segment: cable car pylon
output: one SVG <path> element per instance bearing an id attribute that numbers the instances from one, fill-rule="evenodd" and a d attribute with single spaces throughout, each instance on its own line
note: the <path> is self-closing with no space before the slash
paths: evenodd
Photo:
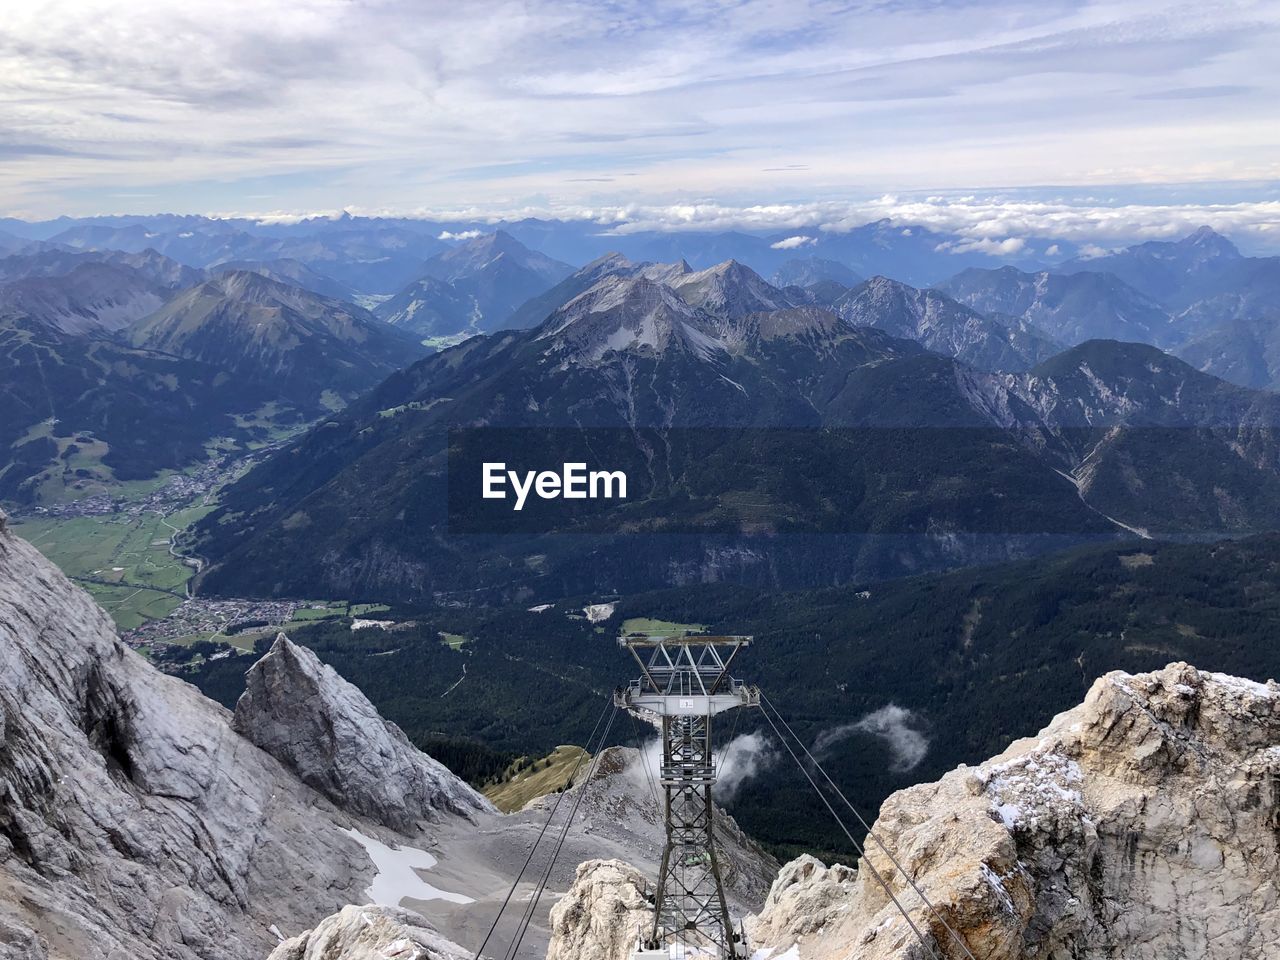
<path id="1" fill-rule="evenodd" d="M 712 957 L 716 960 L 742 960 L 746 955 L 729 913 L 715 841 L 712 791 L 717 779 L 713 733 L 713 718 L 732 709 L 760 704 L 759 689 L 734 678 L 728 673 L 738 653 L 750 644 L 752 637 L 691 634 L 673 636 L 630 634 L 620 638 L 618 643 L 632 654 L 641 671 L 640 677 L 615 692 L 614 701 L 619 708 L 654 716 L 660 721 L 662 750 L 660 778 L 664 796 L 665 841 L 658 876 L 652 925 L 640 935 L 632 960 L 669 960 L 670 956 Z"/>

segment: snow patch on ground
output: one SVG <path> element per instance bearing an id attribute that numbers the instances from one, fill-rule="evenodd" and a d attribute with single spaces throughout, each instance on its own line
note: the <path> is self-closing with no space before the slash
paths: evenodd
<path id="1" fill-rule="evenodd" d="M 418 871 L 431 869 L 438 861 L 428 852 L 403 845 L 395 849 L 354 829 L 343 831 L 363 846 L 375 866 L 376 874 L 365 894 L 371 902 L 384 906 L 399 907 L 404 899 L 425 900 L 443 900 L 458 904 L 474 903 L 471 897 L 439 889 L 422 879 Z"/>

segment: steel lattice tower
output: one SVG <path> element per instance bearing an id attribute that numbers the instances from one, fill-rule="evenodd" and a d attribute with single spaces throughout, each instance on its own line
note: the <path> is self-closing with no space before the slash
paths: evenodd
<path id="1" fill-rule="evenodd" d="M 679 944 L 729 960 L 741 958 L 724 892 L 715 841 L 712 789 L 716 781 L 713 734 L 713 717 L 735 707 L 759 705 L 759 691 L 729 676 L 729 669 L 738 652 L 750 643 L 750 637 L 691 635 L 681 637 L 633 635 L 622 637 L 618 643 L 630 651 L 641 669 L 642 677 L 616 692 L 615 701 L 620 708 L 653 714 L 660 718 L 663 750 L 660 777 L 664 795 L 666 841 L 659 870 L 653 925 L 636 957 L 666 957 L 669 945 Z"/>

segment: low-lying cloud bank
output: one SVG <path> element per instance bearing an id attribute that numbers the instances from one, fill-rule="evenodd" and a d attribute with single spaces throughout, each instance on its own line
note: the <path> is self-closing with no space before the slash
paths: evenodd
<path id="1" fill-rule="evenodd" d="M 648 232 L 788 231 L 788 235 L 771 243 L 776 250 L 801 249 L 820 245 L 824 236 L 837 236 L 885 218 L 905 227 L 916 226 L 961 237 L 959 241 L 947 241 L 944 249 L 957 253 L 978 251 L 998 255 L 1015 256 L 1031 238 L 1063 241 L 1104 250 L 1150 240 L 1177 240 L 1205 224 L 1254 250 L 1280 250 L 1280 200 L 1264 199 L 1222 203 L 1119 203 L 1103 197 L 1037 200 L 988 195 L 912 197 L 887 195 L 862 201 L 735 205 L 711 201 L 683 204 L 596 207 L 560 206 L 495 209 L 480 207 L 402 211 L 351 207 L 346 212 L 356 215 L 425 219 L 443 223 L 496 225 L 528 218 L 588 221 L 604 236 Z M 269 223 L 295 222 L 314 216 L 341 216 L 342 210 L 301 213 L 286 212 L 221 214 Z M 447 233 L 452 240 L 470 235 L 462 230 Z"/>
<path id="2" fill-rule="evenodd" d="M 745 782 L 775 766 L 782 755 L 776 745 L 760 731 L 736 737 L 727 744 L 721 754 L 717 785 L 715 791 L 717 799 L 723 802 L 731 801 Z"/>

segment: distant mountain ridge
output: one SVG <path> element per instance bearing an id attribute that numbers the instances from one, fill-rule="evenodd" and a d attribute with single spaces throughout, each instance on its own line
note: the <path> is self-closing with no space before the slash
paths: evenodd
<path id="1" fill-rule="evenodd" d="M 936 288 L 982 313 L 1016 316 L 1034 324 L 1061 343 L 1074 344 L 1093 339 L 1113 339 L 1151 343 L 1160 346 L 1171 346 L 1176 339 L 1167 310 L 1112 274 L 1086 271 L 1070 274 L 1048 272 L 1026 273 L 1011 266 L 995 270 L 970 269 L 959 274 Z"/>
<path id="2" fill-rule="evenodd" d="M 955 357 L 983 370 L 1023 370 L 1058 352 L 1060 345 L 1021 318 L 1008 318 L 1008 322 L 1001 322 L 970 309 L 938 291 L 917 289 L 884 277 L 874 277 L 839 297 L 831 306 L 831 310 L 849 323 L 858 326 L 876 326 L 898 336 L 916 340 L 938 353 Z"/>
<path id="3" fill-rule="evenodd" d="M 371 314 L 349 303 L 326 298 L 248 270 L 224 273 L 184 292 L 131 327 L 128 335 L 135 346 L 156 350 L 232 370 L 241 382 L 271 384 L 281 399 L 316 412 L 325 408 L 327 392 L 347 401 L 400 366 L 407 358 L 423 353 L 416 340 L 376 320 Z"/>
<path id="4" fill-rule="evenodd" d="M 421 277 L 376 308 L 375 314 L 384 321 L 425 336 L 449 336 L 489 332 L 509 326 L 511 313 L 530 298 L 543 293 L 571 273 L 574 268 L 530 249 L 505 232 L 500 231 L 468 240 L 425 261 Z"/>
<path id="5" fill-rule="evenodd" d="M 1186 306 L 1219 290 L 1224 283 L 1230 283 L 1244 258 L 1235 245 L 1209 227 L 1203 226 L 1178 241 L 1151 241 L 1129 247 L 1121 251 L 1099 256 L 1068 260 L 1057 269 L 1111 273 L 1147 296 L 1173 307 Z"/>
<path id="6" fill-rule="evenodd" d="M 246 271 L 257 273 L 282 283 L 289 284 L 328 298 L 355 302 L 357 292 L 344 283 L 319 273 L 300 261 L 289 258 L 277 258 L 266 260 L 233 260 L 220 263 L 209 269 L 211 274 L 217 275 L 238 271 Z"/>
<path id="7" fill-rule="evenodd" d="M 150 250 L 137 254 L 45 252 L 0 260 L 0 276 L 19 277 L 0 283 L 0 396 L 7 412 L 0 427 L 0 498 L 28 504 L 110 489 L 121 480 L 147 478 L 162 469 L 179 469 L 208 458 L 207 444 L 218 437 L 241 446 L 267 439 L 270 428 L 294 427 L 336 409 L 426 351 L 416 340 L 384 325 L 360 308 L 246 271 L 207 276 Z"/>
<path id="8" fill-rule="evenodd" d="M 421 277 L 421 262 L 457 243 L 458 235 L 495 232 L 494 223 L 462 220 L 342 216 L 283 220 L 242 218 L 215 219 L 196 216 L 164 215 L 69 218 L 5 227 L 19 245 L 30 245 L 17 234 L 77 250 L 110 249 L 138 251 L 150 246 L 188 265 L 204 268 L 227 261 L 293 258 L 363 294 L 392 295 Z M 935 283 L 967 267 L 992 267 L 1009 261 L 1023 269 L 1042 269 L 1077 252 L 1071 241 L 1028 235 L 1012 258 L 954 233 L 916 223 L 883 219 L 848 228 L 757 231 L 687 228 L 678 231 L 615 229 L 587 221 L 526 218 L 496 225 L 517 241 L 555 260 L 581 265 L 612 249 L 635 261 L 675 262 L 683 258 L 698 270 L 732 258 L 769 277 L 789 260 L 811 256 L 841 263 L 863 277 L 884 273 L 917 286 Z"/>
<path id="9" fill-rule="evenodd" d="M 828 283 L 835 283 L 850 289 L 864 281 L 863 277 L 842 262 L 815 256 L 791 259 L 782 264 L 769 279 L 777 287 L 797 286 L 807 288 Z"/>
<path id="10" fill-rule="evenodd" d="M 1014 316 L 1036 325 L 1065 345 L 1093 338 L 1109 338 L 1148 343 L 1173 351 L 1202 370 L 1252 388 L 1280 389 L 1280 257 L 1244 257 L 1230 241 L 1205 226 L 1179 241 L 1151 241 L 1101 256 L 1072 259 L 1048 270 L 1030 274 L 1011 266 L 963 271 L 936 287 L 990 317 Z"/>
<path id="11" fill-rule="evenodd" d="M 829 557 L 822 577 L 885 576 L 900 562 L 947 565 L 938 544 L 953 541 L 951 559 L 1008 556 L 1023 533 L 1059 531 L 1087 537 L 1154 533 L 1268 529 L 1280 512 L 1280 450 L 1273 427 L 1280 423 L 1280 397 L 1229 386 L 1149 347 L 1094 340 L 1048 360 L 1014 350 L 1045 338 L 997 323 L 943 296 L 878 278 L 849 293 L 857 323 L 813 305 L 753 309 L 785 295 L 739 264 L 673 276 L 676 287 L 646 276 L 672 272 L 616 261 L 592 268 L 600 278 L 532 329 L 474 338 L 395 375 L 373 393 L 229 490 L 224 509 L 248 520 L 234 531 L 212 516 L 202 524 L 203 552 L 215 561 L 203 584 L 211 590 L 287 592 L 320 582 L 345 595 L 404 598 L 453 589 L 523 590 L 551 575 L 551 593 L 641 587 L 728 574 L 715 551 L 734 556 L 734 574 L 778 586 L 810 583 L 819 572 L 748 531 L 832 531 L 905 535 L 858 543 L 841 561 Z M 625 529 L 693 532 L 692 541 L 623 539 L 614 547 L 538 534 L 477 544 L 445 533 L 447 431 L 518 426 L 555 456 L 553 427 L 619 432 L 591 435 L 592 455 L 629 466 L 640 479 L 636 499 L 608 514 Z M 990 363 L 996 347 L 1006 370 L 995 373 L 925 349 L 899 332 Z M 315 515 L 339 518 L 358 511 L 362 524 L 308 522 Z M 601 558 L 614 548 L 630 558 L 625 568 Z M 724 534 L 715 544 L 698 540 L 697 532 Z M 523 567 L 525 552 L 539 556 L 538 567 Z"/>
<path id="12" fill-rule="evenodd" d="M 112 250 L 79 252 L 60 248 L 55 248 L 11 255 L 0 259 L 0 283 L 35 277 L 56 277 L 72 273 L 77 266 L 89 263 L 102 263 L 134 269 L 153 283 L 168 290 L 183 289 L 205 279 L 205 271 L 185 265 L 150 248 L 134 253 Z"/>
<path id="13" fill-rule="evenodd" d="M 161 307 L 168 297 L 169 292 L 150 281 L 139 271 L 132 268 L 98 262 L 84 262 L 61 277 L 29 277 L 0 285 L 0 311 L 32 315 L 68 333 L 111 332 L 120 330 Z"/>

